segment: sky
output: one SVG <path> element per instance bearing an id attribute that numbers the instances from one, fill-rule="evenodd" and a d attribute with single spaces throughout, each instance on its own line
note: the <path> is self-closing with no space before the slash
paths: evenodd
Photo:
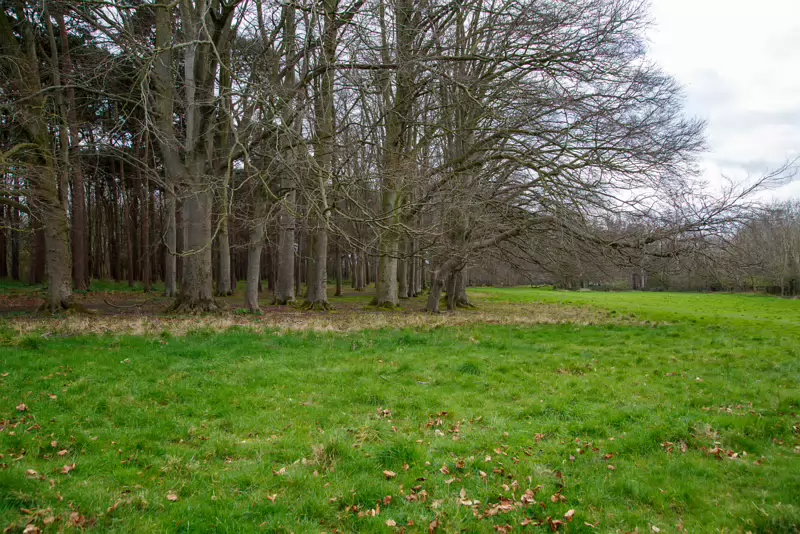
<path id="1" fill-rule="evenodd" d="M 701 158 L 702 173 L 712 187 L 719 187 L 725 176 L 740 181 L 755 178 L 791 159 L 800 155 L 800 0 L 650 0 L 654 28 L 648 33 L 651 57 L 685 87 L 687 113 L 707 120 L 708 151 Z M 800 171 L 791 183 L 762 194 L 763 199 L 800 199 Z"/>

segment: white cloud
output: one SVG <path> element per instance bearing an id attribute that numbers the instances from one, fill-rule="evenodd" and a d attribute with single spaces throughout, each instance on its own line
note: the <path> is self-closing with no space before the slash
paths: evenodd
<path id="1" fill-rule="evenodd" d="M 800 155 L 800 19 L 800 2 L 793 0 L 652 0 L 651 11 L 656 25 L 649 34 L 651 55 L 665 70 L 673 75 L 686 89 L 688 112 L 707 120 L 709 148 L 702 161 L 705 176 L 711 184 L 719 184 L 721 174 L 737 179 L 753 176 L 780 165 L 788 159 Z M 800 179 L 774 192 L 766 193 L 767 198 L 800 198 Z"/>

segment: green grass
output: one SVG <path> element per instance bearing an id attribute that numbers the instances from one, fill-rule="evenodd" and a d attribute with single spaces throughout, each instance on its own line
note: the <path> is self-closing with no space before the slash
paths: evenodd
<path id="1" fill-rule="evenodd" d="M 475 303 L 541 301 L 600 308 L 662 324 L 548 325 L 533 327 L 502 325 L 416 330 L 365 331 L 348 334 L 198 331 L 185 337 L 18 335 L 0 325 L 0 398 L 0 527 L 34 522 L 47 531 L 70 530 L 73 522 L 104 532 L 392 532 L 387 519 L 416 533 L 437 519 L 440 532 L 494 532 L 494 526 L 512 525 L 515 531 L 549 531 L 549 527 L 521 526 L 522 520 L 563 520 L 567 510 L 575 510 L 574 521 L 560 528 L 570 532 L 676 532 L 798 532 L 800 514 L 800 302 L 748 296 L 640 293 L 577 293 L 482 288 L 474 291 Z M 518 503 L 525 489 L 540 487 L 535 504 L 481 519 L 475 517 L 506 498 Z M 457 503 L 462 487 L 467 499 L 481 501 L 477 508 Z M 380 500 L 380 516 L 353 512 L 374 510 Z M 75 469 L 65 475 L 59 471 L 75 462 Z"/>

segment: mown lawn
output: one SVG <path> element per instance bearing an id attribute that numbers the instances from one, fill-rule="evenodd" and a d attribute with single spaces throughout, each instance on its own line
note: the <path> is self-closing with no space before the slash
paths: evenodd
<path id="1" fill-rule="evenodd" d="M 52 532 L 78 528 L 106 532 L 357 532 L 509 532 L 680 532 L 799 532 L 800 518 L 800 302 L 761 297 L 638 293 L 575 293 L 481 288 L 473 292 L 476 303 L 539 301 L 604 309 L 609 324 L 490 325 L 332 333 L 229 330 L 221 333 L 200 329 L 186 336 L 117 336 L 18 335 L 9 325 L 0 325 L 0 528 Z"/>

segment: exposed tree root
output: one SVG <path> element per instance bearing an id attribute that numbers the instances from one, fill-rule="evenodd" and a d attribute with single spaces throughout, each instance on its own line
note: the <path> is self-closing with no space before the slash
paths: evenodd
<path id="1" fill-rule="evenodd" d="M 276 305 L 283 306 L 294 304 L 296 302 L 295 299 L 273 299 L 272 304 L 272 305 Z"/>
<path id="2" fill-rule="evenodd" d="M 96 312 L 88 309 L 81 304 L 69 301 L 62 301 L 56 305 L 52 305 L 47 302 L 43 303 L 37 310 L 37 313 L 44 315 L 50 315 L 63 312 L 73 312 L 88 315 L 96 315 Z"/>
<path id="3" fill-rule="evenodd" d="M 396 304 L 387 301 L 379 303 L 375 300 L 373 300 L 373 304 L 376 308 L 381 309 L 392 310 L 401 308 L 400 304 Z"/>
<path id="4" fill-rule="evenodd" d="M 142 307 L 152 301 L 152 299 L 147 300 L 141 303 L 134 304 L 130 305 L 118 305 L 111 303 L 108 299 L 104 297 L 103 300 L 106 304 L 112 307 L 119 309 L 130 309 Z"/>
<path id="5" fill-rule="evenodd" d="M 169 313 L 197 315 L 207 313 L 214 313 L 219 312 L 222 310 L 221 306 L 212 299 L 183 299 L 179 297 L 167 310 Z"/>
<path id="6" fill-rule="evenodd" d="M 333 309 L 333 307 L 329 302 L 325 301 L 306 301 L 302 304 L 301 309 L 305 310 L 314 311 L 329 311 Z"/>

